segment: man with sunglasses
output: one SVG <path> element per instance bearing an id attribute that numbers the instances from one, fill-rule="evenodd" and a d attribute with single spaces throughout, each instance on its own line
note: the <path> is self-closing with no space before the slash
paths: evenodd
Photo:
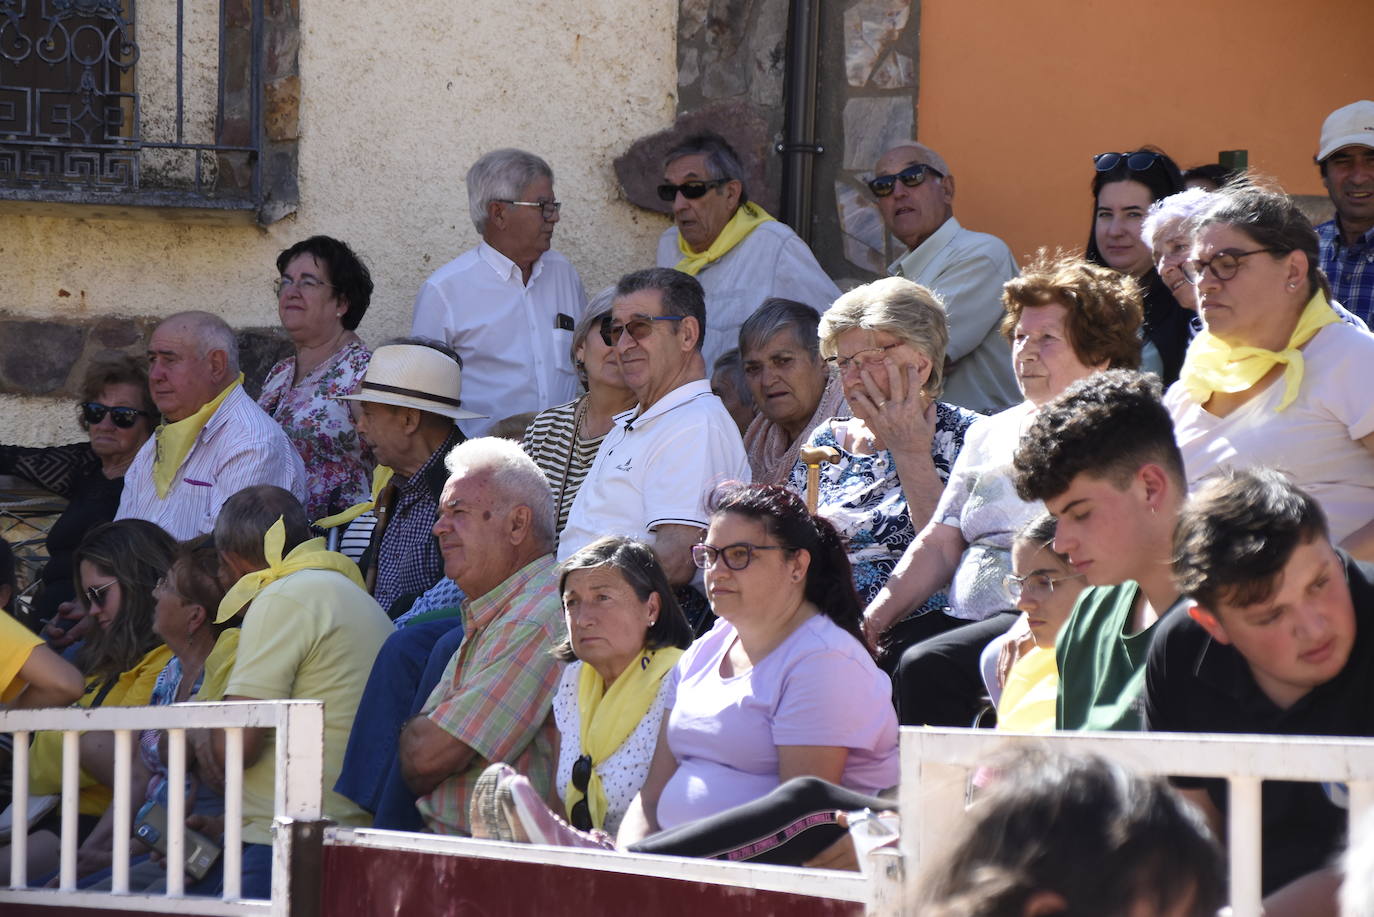
<path id="1" fill-rule="evenodd" d="M 1331 112 L 1323 125 L 1316 161 L 1336 212 L 1335 218 L 1316 227 L 1320 245 L 1321 266 L 1332 287 L 1332 298 L 1367 323 L 1374 319 L 1374 101 L 1361 100 Z"/>
<path id="2" fill-rule="evenodd" d="M 690 553 L 710 521 L 704 501 L 715 486 L 728 480 L 749 481 L 750 470 L 737 426 L 707 380 L 701 352 L 706 309 L 701 285 L 686 273 L 657 267 L 623 276 L 618 283 L 610 315 L 600 332 L 615 352 L 625 379 L 640 401 L 635 408 L 616 417 L 575 499 L 558 545 L 561 561 L 603 535 L 618 533 L 650 542 L 672 585 L 690 584 L 697 574 Z"/>
<path id="3" fill-rule="evenodd" d="M 675 226 L 665 231 L 658 245 L 657 264 L 694 275 L 703 288 L 711 320 L 701 349 L 708 366 L 737 344 L 739 327 L 769 298 L 779 297 L 802 302 L 824 312 L 840 293 L 801 237 L 749 199 L 743 167 L 734 149 L 720 136 L 707 132 L 686 138 L 669 152 L 664 163 L 664 183 L 657 188 L 660 199 L 670 205 Z"/>
<path id="4" fill-rule="evenodd" d="M 909 250 L 889 266 L 889 272 L 930 288 L 941 300 L 947 313 L 949 332 L 943 401 L 991 415 L 1023 400 L 1014 376 L 1009 345 L 999 330 L 1004 313 L 1001 296 L 1003 284 L 1019 274 L 1009 247 L 995 236 L 964 229 L 953 215 L 954 178 L 941 155 L 920 143 L 908 142 L 887 151 L 879 160 L 868 184 L 887 229 Z"/>
<path id="5" fill-rule="evenodd" d="M 474 437 L 486 435 L 500 419 L 573 401 L 577 393 L 577 378 L 570 353 L 572 337 L 587 302 L 580 276 L 565 256 L 551 249 L 551 238 L 560 218 L 561 203 L 555 199 L 553 171 L 541 157 L 518 149 L 499 149 L 481 156 L 465 176 L 471 218 L 483 241 L 433 273 L 422 286 L 415 301 L 411 334 L 442 341 L 459 354 L 464 368 L 464 403 L 480 416 L 465 422 L 465 432 Z"/>

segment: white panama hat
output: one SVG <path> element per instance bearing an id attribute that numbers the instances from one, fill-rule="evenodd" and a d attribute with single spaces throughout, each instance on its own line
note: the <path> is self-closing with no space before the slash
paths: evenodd
<path id="1" fill-rule="evenodd" d="M 340 397 L 344 400 L 363 401 L 412 408 L 458 420 L 486 417 L 461 408 L 461 369 L 457 363 L 439 351 L 427 346 L 415 344 L 393 344 L 379 347 L 374 351 L 357 393 Z"/>

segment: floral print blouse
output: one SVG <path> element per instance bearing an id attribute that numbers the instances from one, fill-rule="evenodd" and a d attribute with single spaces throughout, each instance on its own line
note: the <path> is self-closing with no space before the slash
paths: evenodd
<path id="1" fill-rule="evenodd" d="M 348 343 L 293 387 L 296 359 L 294 355 L 281 360 L 270 370 L 258 400 L 259 406 L 277 420 L 301 456 L 307 472 L 307 515 L 312 522 L 338 512 L 369 498 L 374 457 L 355 430 L 347 401 L 339 401 L 339 396 L 352 393 L 368 366 L 371 352 L 357 339 Z"/>
<path id="2" fill-rule="evenodd" d="M 840 450 L 841 458 L 837 464 L 822 464 L 819 473 L 818 514 L 832 523 L 847 544 L 856 587 L 862 604 L 869 604 L 885 584 L 899 558 L 916 535 L 891 451 L 885 450 L 866 456 L 844 450 L 835 432 L 835 424 L 849 418 L 833 418 L 816 427 L 809 439 L 808 446 L 829 446 Z M 969 410 L 944 403 L 936 403 L 936 428 L 930 452 L 940 481 L 947 481 L 968 427 L 982 416 Z M 794 466 L 787 486 L 805 496 L 807 467 L 799 460 Z M 914 613 L 943 609 L 948 601 L 942 589 Z"/>

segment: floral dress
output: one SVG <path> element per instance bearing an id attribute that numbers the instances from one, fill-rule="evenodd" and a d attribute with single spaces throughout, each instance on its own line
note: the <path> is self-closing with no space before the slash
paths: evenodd
<path id="1" fill-rule="evenodd" d="M 806 445 L 834 447 L 842 454 L 839 463 L 820 465 L 817 512 L 833 524 L 846 542 L 856 586 L 862 605 L 871 602 L 887 581 L 897 561 L 916 535 L 891 451 L 883 450 L 871 455 L 860 455 L 844 450 L 837 437 L 834 425 L 850 418 L 832 418 L 815 428 Z M 968 427 L 982 416 L 972 411 L 943 403 L 936 403 L 936 427 L 930 452 L 940 481 L 947 481 Z M 805 496 L 807 467 L 799 460 L 793 467 L 787 486 Z M 943 609 L 948 602 L 943 590 L 933 596 L 913 614 Z"/>
<path id="2" fill-rule="evenodd" d="M 371 354 L 359 340 L 348 343 L 293 387 L 297 359 L 292 355 L 277 363 L 268 374 L 257 403 L 281 425 L 302 458 L 307 474 L 307 516 L 313 521 L 337 513 L 369 498 L 374 457 L 355 429 L 347 401 L 339 401 L 339 396 L 352 393 L 368 366 Z"/>

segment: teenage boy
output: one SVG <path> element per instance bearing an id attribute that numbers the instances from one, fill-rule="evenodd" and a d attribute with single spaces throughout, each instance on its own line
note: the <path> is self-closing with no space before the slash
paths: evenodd
<path id="1" fill-rule="evenodd" d="M 1041 500 L 1058 521 L 1054 547 L 1090 587 L 1081 594 L 1055 645 L 1060 682 L 1056 716 L 1057 729 L 1140 730 L 1145 657 L 1159 621 L 1179 604 L 1171 569 L 1173 529 L 1186 492 L 1183 464 L 1156 376 L 1115 369 L 1076 383 L 1040 410 L 1024 435 L 1013 459 L 1015 485 L 1022 500 Z"/>
<path id="2" fill-rule="evenodd" d="M 1175 732 L 1350 736 L 1374 735 L 1374 568 L 1334 549 L 1319 504 L 1277 472 L 1262 469 L 1229 473 L 1205 482 L 1182 513 L 1175 540 L 1175 575 L 1188 609 L 1162 626 L 1147 660 L 1147 728 Z M 1346 823 L 1343 788 L 1329 785 L 1266 781 L 1262 791 L 1262 885 L 1266 894 L 1325 866 L 1342 844 Z M 1175 779 L 1220 826 L 1226 802 L 1224 781 Z M 1326 913 L 1310 901 L 1292 913 Z M 1320 875 L 1302 883 L 1310 888 Z"/>

